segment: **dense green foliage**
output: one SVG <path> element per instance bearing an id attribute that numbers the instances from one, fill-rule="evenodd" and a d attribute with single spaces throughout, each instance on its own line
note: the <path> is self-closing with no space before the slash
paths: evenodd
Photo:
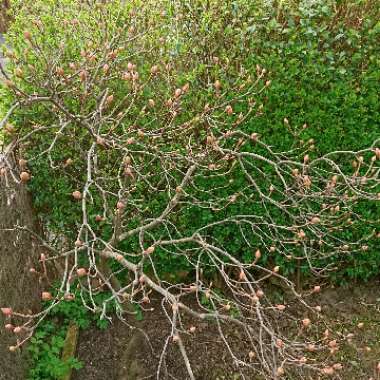
<path id="1" fill-rule="evenodd" d="M 209 81 L 220 80 L 225 88 L 231 88 L 227 96 L 234 97 L 231 81 L 236 77 L 237 62 L 243 63 L 249 75 L 255 76 L 257 65 L 266 68 L 272 85 L 252 99 L 258 105 L 255 117 L 250 118 L 244 126 L 246 133 L 258 132 L 266 142 L 281 150 L 292 149 L 313 138 L 314 155 L 338 149 L 356 150 L 371 145 L 375 139 L 380 137 L 380 102 L 379 95 L 380 67 L 380 34 L 379 11 L 375 1 L 298 1 L 273 5 L 243 0 L 199 2 L 181 2 L 173 7 L 169 1 L 164 17 L 160 16 L 163 9 L 150 8 L 148 21 L 146 8 L 141 8 L 141 30 L 147 25 L 156 31 L 156 38 L 144 39 L 128 48 L 128 54 L 138 51 L 141 46 L 152 52 L 136 58 L 136 63 L 142 68 L 143 78 L 149 77 L 149 70 L 156 60 L 175 63 L 171 78 L 156 84 L 147 91 L 141 102 L 150 98 L 149 90 L 165 99 L 175 87 L 191 82 L 190 92 L 184 109 L 187 117 L 208 102 L 213 95 L 198 91 Z M 18 2 L 21 8 L 11 29 L 8 38 L 17 56 L 22 57 L 14 66 L 22 66 L 24 71 L 32 70 L 27 65 L 31 63 L 36 77 L 44 73 L 44 60 L 32 54 L 27 47 L 28 42 L 18 37 L 27 29 L 31 31 L 47 57 L 55 53 L 62 42 L 65 47 L 58 63 L 66 69 L 70 62 L 80 61 L 80 52 L 91 40 L 94 45 L 107 41 L 107 35 L 128 26 L 128 10 L 125 6 L 119 25 L 104 25 L 98 25 L 96 9 L 91 13 L 84 7 L 81 13 L 67 0 L 57 5 L 55 1 Z M 56 171 L 52 171 L 45 156 L 35 160 L 31 169 L 34 174 L 30 187 L 34 195 L 35 204 L 44 222 L 54 231 L 64 231 L 73 241 L 76 236 L 70 236 L 80 217 L 80 205 L 71 201 L 70 194 L 84 181 L 85 169 L 84 157 L 74 155 L 74 164 L 65 170 L 65 177 L 59 174 L 62 166 Z M 47 125 L 46 134 L 35 140 L 27 140 L 24 148 L 26 159 L 48 148 L 51 141 L 49 123 L 52 119 L 52 111 L 42 106 L 32 106 L 26 111 L 17 112 L 12 121 L 22 136 L 27 136 L 34 123 Z M 358 255 L 334 257 L 334 265 L 339 266 L 338 276 L 364 279 L 379 273 L 380 255 L 378 244 L 373 243 L 369 250 Z M 72 134 L 62 138 L 61 150 L 54 150 L 51 155 L 57 164 L 89 147 L 88 134 L 73 129 Z M 234 239 L 238 225 L 212 229 L 213 237 L 237 255 L 252 261 L 253 249 L 247 250 L 245 242 Z M 176 223 L 179 229 L 195 230 L 206 221 L 218 220 L 220 213 L 187 209 L 177 215 Z M 188 270 L 185 257 L 175 258 L 159 251 L 159 271 L 175 273 Z M 103 88 L 99 85 L 92 93 L 92 97 L 83 102 L 78 94 L 68 94 L 66 103 L 74 113 L 92 108 L 93 101 Z M 167 200 L 164 195 L 145 199 L 147 205 L 146 218 L 160 210 Z M 280 264 L 286 273 L 294 273 L 298 266 L 280 256 L 262 258 L 272 264 Z M 377 221 L 380 208 L 363 204 L 358 213 Z M 239 188 L 241 173 L 237 170 L 230 174 L 234 184 L 223 190 L 229 197 Z M 373 225 L 363 225 L 361 230 L 343 232 L 354 239 L 368 233 Z M 247 207 L 244 203 L 237 203 L 222 211 L 227 214 L 238 214 Z M 109 83 L 115 95 L 122 95 L 125 89 L 117 78 Z M 95 229 L 100 229 L 104 240 L 111 234 L 106 223 L 93 225 Z M 101 208 L 101 199 L 95 199 L 90 214 L 94 219 Z M 139 245 L 137 240 L 123 243 L 122 250 L 133 251 Z M 229 68 L 222 71 L 215 65 L 210 65 L 215 55 Z M 113 20 L 119 9 L 115 4 L 107 10 L 108 21 Z M 12 103 L 12 97 L 6 89 L 4 111 Z M 30 24 L 38 16 L 44 27 L 40 30 Z M 146 116 L 141 122 L 143 127 L 157 121 Z M 34 90 L 35 82 L 23 83 L 25 91 Z M 106 156 L 104 168 L 112 164 L 114 158 Z M 139 106 L 132 110 L 131 120 L 138 116 Z M 210 185 L 205 181 L 196 185 L 205 190 Z M 169 36 L 164 49 L 161 45 L 160 38 Z M 131 219 L 131 226 L 139 224 L 140 218 Z M 246 110 L 247 105 L 239 105 L 237 112 Z M 251 245 L 261 246 L 263 242 L 259 239 Z M 250 211 L 259 215 L 261 211 L 259 207 Z M 79 25 L 65 22 L 79 19 Z M 280 219 L 284 217 L 274 212 L 273 217 Z M 309 271 L 306 262 L 301 270 Z M 201 130 L 199 139 L 205 138 Z"/>

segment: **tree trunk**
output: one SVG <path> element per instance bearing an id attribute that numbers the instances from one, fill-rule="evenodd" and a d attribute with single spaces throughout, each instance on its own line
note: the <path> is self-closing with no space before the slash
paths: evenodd
<path id="1" fill-rule="evenodd" d="M 40 309 L 40 288 L 37 275 L 29 272 L 31 267 L 38 267 L 38 259 L 41 252 L 38 242 L 32 239 L 28 232 L 19 230 L 13 230 L 14 225 L 25 226 L 32 230 L 37 231 L 38 227 L 36 218 L 32 208 L 29 195 L 26 190 L 25 185 L 16 184 L 9 171 L 0 175 L 0 307 L 10 307 L 17 312 L 28 313 L 31 309 L 34 313 Z M 5 320 L 4 316 L 0 314 L 0 380 L 22 380 L 26 378 L 25 373 L 26 368 L 25 349 L 15 353 L 9 352 L 9 346 L 17 344 L 15 334 L 5 331 L 4 324 L 9 323 L 16 325 L 24 322 L 15 318 Z M 0 169 L 5 166 L 0 152 Z M 13 174 L 18 176 L 15 164 Z M 21 340 L 24 337 L 20 335 Z"/>

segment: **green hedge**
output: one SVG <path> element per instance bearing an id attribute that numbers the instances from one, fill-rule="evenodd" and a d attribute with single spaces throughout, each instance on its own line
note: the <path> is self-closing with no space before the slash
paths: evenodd
<path id="1" fill-rule="evenodd" d="M 152 8 L 147 20 L 147 8 L 141 8 L 141 22 L 150 24 L 156 31 L 156 38 L 141 41 L 153 49 L 140 63 L 147 72 L 159 54 L 159 59 L 177 62 L 172 81 L 180 85 L 191 81 L 191 90 L 188 102 L 189 114 L 206 102 L 209 95 L 197 92 L 209 78 L 219 78 L 227 88 L 238 70 L 235 62 L 243 63 L 247 71 L 254 76 L 257 65 L 266 68 L 272 84 L 267 90 L 257 95 L 253 101 L 264 106 L 244 127 L 247 133 L 258 132 L 266 142 L 281 150 L 289 149 L 311 139 L 315 140 L 315 155 L 338 149 L 356 150 L 370 145 L 380 134 L 380 104 L 379 93 L 380 71 L 380 30 L 379 11 L 375 1 L 296 1 L 270 5 L 266 2 L 237 0 L 203 2 L 199 0 L 190 3 L 182 2 L 174 9 L 169 1 L 164 9 Z M 20 59 L 18 63 L 27 71 L 29 63 L 34 63 L 37 77 L 45 75 L 43 62 L 25 50 L 28 42 L 20 37 L 25 29 L 31 29 L 46 54 L 54 54 L 61 41 L 66 43 L 60 63 L 66 66 L 73 60 L 78 60 L 86 38 L 101 42 L 104 36 L 98 22 L 96 8 L 91 13 L 85 6 L 79 13 L 74 1 L 66 0 L 58 3 L 54 1 L 15 1 L 16 17 L 8 35 L 9 42 Z M 54 231 L 64 231 L 69 237 L 81 216 L 79 206 L 71 201 L 69 195 L 82 181 L 83 164 L 78 159 L 64 177 L 51 169 L 45 157 L 34 162 L 34 177 L 30 184 L 36 207 L 47 226 Z M 355 256 L 334 257 L 334 263 L 339 269 L 334 278 L 368 278 L 379 273 L 380 255 L 379 245 L 374 242 L 369 251 Z M 32 106 L 27 111 L 21 110 L 13 116 L 13 123 L 18 126 L 20 135 L 26 135 L 34 122 L 48 124 L 52 117 L 51 111 L 41 106 Z M 214 237 L 233 253 L 248 260 L 252 260 L 252 252 L 247 252 L 244 242 L 235 239 L 237 225 L 213 230 Z M 176 222 L 179 229 L 196 229 L 204 221 L 217 220 L 221 214 L 189 209 L 178 214 Z M 75 130 L 62 143 L 62 151 L 53 151 L 53 158 L 60 162 L 88 145 L 87 135 Z M 187 271 L 187 264 L 184 258 L 173 258 L 161 251 L 158 268 L 165 272 Z M 39 140 L 28 141 L 25 154 L 30 156 L 48 147 L 51 138 L 48 133 Z M 282 266 L 286 273 L 295 273 L 296 265 L 281 256 L 263 259 Z M 223 62 L 228 62 L 228 69 L 221 72 L 204 64 L 205 57 L 217 56 Z M 378 221 L 380 208 L 363 204 L 357 212 Z M 161 209 L 166 199 L 158 196 L 146 200 L 150 210 L 146 217 Z M 360 230 L 344 232 L 351 240 L 369 232 L 373 225 L 362 225 Z M 225 192 L 232 195 L 240 184 L 241 173 L 237 171 L 231 174 L 234 183 Z M 246 204 L 236 204 L 222 212 L 234 215 L 246 210 Z M 35 18 L 41 18 L 45 29 L 40 37 L 31 22 Z M 12 94 L 4 88 L 3 111 L 12 103 Z M 63 20 L 74 19 L 80 20 L 80 26 L 62 28 Z M 108 7 L 110 21 L 120 9 L 115 2 Z M 164 50 L 160 45 L 160 38 L 169 34 L 172 38 Z M 164 96 L 169 91 L 162 82 L 153 89 Z M 81 106 L 75 97 L 67 101 L 71 109 L 78 110 Z M 90 215 L 98 214 L 101 203 L 100 198 L 94 202 Z M 115 94 L 123 93 L 122 85 L 115 80 L 112 84 Z M 139 243 L 133 240 L 120 248 L 132 251 Z M 106 224 L 99 227 L 104 238 L 111 233 Z M 176 35 L 169 30 L 179 13 Z M 199 187 L 207 189 L 208 182 L 200 182 Z M 127 24 L 129 9 L 125 7 L 125 20 Z M 284 217 L 274 211 L 273 215 L 280 220 Z M 260 246 L 263 242 L 258 239 L 252 246 Z M 111 31 L 125 26 L 111 25 Z M 247 210 L 260 215 L 260 209 Z M 136 0 L 129 6 L 144 4 Z M 308 274 L 306 262 L 301 269 Z M 33 83 L 29 83 L 25 89 L 33 89 Z M 112 163 L 112 157 L 107 157 L 106 162 Z M 140 221 L 137 217 L 130 225 Z"/>

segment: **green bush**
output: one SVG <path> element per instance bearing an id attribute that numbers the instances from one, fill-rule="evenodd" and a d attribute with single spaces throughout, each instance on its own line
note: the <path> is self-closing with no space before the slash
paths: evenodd
<path id="1" fill-rule="evenodd" d="M 313 156 L 336 150 L 358 150 L 370 145 L 380 136 L 379 67 L 379 12 L 374 1 L 299 1 L 269 5 L 260 1 L 195 1 L 190 3 L 152 2 L 133 1 L 122 7 L 117 3 L 89 8 L 74 1 L 66 0 L 58 3 L 54 1 L 15 1 L 15 20 L 7 36 L 16 57 L 10 65 L 11 70 L 22 69 L 24 76 L 35 80 L 15 79 L 25 92 L 42 91 L 37 84 L 53 67 L 46 65 L 46 60 L 56 56 L 55 67 L 71 73 L 70 63 L 81 64 L 83 50 L 106 45 L 121 47 L 117 65 L 126 65 L 129 56 L 139 67 L 142 80 L 149 80 L 151 67 L 158 62 L 172 65 L 165 80 L 153 81 L 140 96 L 130 111 L 128 126 L 137 118 L 142 129 L 148 130 L 152 124 L 166 122 L 150 112 L 141 117 L 139 109 L 155 94 L 158 108 L 166 107 L 163 100 L 170 98 L 174 89 L 187 83 L 191 84 L 179 121 L 189 119 L 203 108 L 204 104 L 213 101 L 212 83 L 219 79 L 226 90 L 226 99 L 234 99 L 238 93 L 236 88 L 241 85 L 248 86 L 265 67 L 267 74 L 258 81 L 263 86 L 268 77 L 272 84 L 237 106 L 236 111 L 246 113 L 250 104 L 255 103 L 254 116 L 245 121 L 244 130 L 247 134 L 256 133 L 277 150 L 288 150 L 308 144 L 314 145 Z M 74 125 L 64 136 L 57 135 L 61 142 L 51 152 L 51 162 L 44 156 L 30 161 L 33 178 L 30 185 L 36 207 L 46 227 L 55 232 L 63 232 L 74 242 L 76 238 L 76 228 L 82 216 L 79 203 L 73 203 L 70 195 L 75 189 L 82 188 L 86 172 L 86 161 L 82 154 L 91 146 L 91 135 L 85 130 Z M 23 140 L 21 150 L 27 160 L 49 149 L 53 136 L 59 132 L 53 125 L 60 107 L 31 104 L 29 108 L 16 111 L 11 120 Z M 318 266 L 332 264 L 339 269 L 333 276 L 365 279 L 379 273 L 380 251 L 374 242 L 368 251 L 359 255 L 340 255 L 313 263 Z M 73 115 L 92 112 L 98 96 L 103 95 L 106 87 L 118 99 L 128 90 L 124 82 L 112 77 L 104 84 L 99 67 L 97 81 L 89 95 L 78 85 L 71 85 L 75 92 L 61 93 L 63 102 Z M 238 202 L 220 212 L 191 208 L 182 210 L 175 221 L 178 230 L 194 231 L 206 221 L 218 220 L 223 215 L 237 215 L 244 211 L 262 216 L 260 205 L 248 211 L 246 204 Z M 262 248 L 271 244 L 265 237 L 253 237 L 249 249 L 244 241 L 235 239 L 238 225 L 212 229 L 212 237 L 238 257 L 251 260 L 255 247 Z M 139 216 L 131 218 L 130 227 L 139 225 L 140 221 L 158 213 L 167 202 L 167 194 L 147 195 L 143 184 L 139 190 L 146 206 Z M 352 239 L 358 239 L 378 227 L 379 207 L 364 203 L 356 212 L 373 220 L 372 224 L 363 224 L 354 231 L 348 227 L 344 234 Z M 158 253 L 158 271 L 175 273 L 192 269 L 184 257 L 174 257 L 163 251 Z M 94 224 L 93 220 L 102 209 L 102 197 L 98 194 L 93 200 L 89 213 L 92 227 L 106 241 L 113 232 L 106 222 Z M 301 267 L 279 255 L 273 257 L 268 255 L 262 259 L 271 265 L 280 264 L 289 275 L 299 269 L 308 274 L 310 263 L 304 262 Z M 114 172 L 116 177 L 119 168 L 114 164 L 123 158 L 105 152 L 102 156 L 101 170 Z M 242 187 L 242 173 L 235 169 L 231 174 L 231 187 L 220 190 L 229 197 Z M 140 247 L 137 239 L 121 243 L 119 250 L 133 252 Z M 41 52 L 37 57 L 26 38 L 19 38 L 27 29 Z M 3 89 L 4 112 L 14 100 L 14 92 Z M 49 73 L 57 92 L 65 90 L 55 71 Z M 127 44 L 129 27 L 137 27 L 140 37 Z M 28 137 L 34 123 L 45 126 L 44 133 Z M 195 138 L 203 142 L 208 131 L 198 127 L 193 129 Z M 170 141 L 164 148 L 184 149 L 183 141 Z M 198 188 L 205 191 L 211 185 L 208 178 L 197 183 Z M 284 216 L 272 209 L 272 216 L 283 223 Z M 108 186 L 110 192 L 117 192 L 117 182 Z M 63 163 L 72 157 L 75 161 L 68 167 Z M 137 15 L 131 16 L 131 10 L 139 6 Z M 104 57 L 98 55 L 94 62 L 101 62 Z M 270 167 L 260 168 L 270 173 Z M 268 183 L 264 180 L 261 184 L 264 188 Z M 202 91 L 208 85 L 210 92 Z M 346 162 L 347 171 L 352 162 Z M 113 35 L 121 35 L 115 41 Z M 159 175 L 153 180 L 159 182 Z"/>

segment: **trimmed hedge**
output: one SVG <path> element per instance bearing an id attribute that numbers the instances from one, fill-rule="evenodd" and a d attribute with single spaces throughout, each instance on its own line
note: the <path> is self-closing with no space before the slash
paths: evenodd
<path id="1" fill-rule="evenodd" d="M 141 43 L 152 49 L 152 54 L 145 54 L 140 63 L 146 74 L 157 58 L 169 62 L 176 62 L 170 84 L 160 83 L 153 90 L 165 97 L 173 84 L 192 83 L 187 105 L 190 113 L 207 102 L 207 93 L 202 99 L 197 91 L 209 80 L 219 78 L 227 89 L 237 72 L 237 60 L 254 76 L 258 66 L 266 68 L 272 85 L 253 99 L 259 106 L 256 115 L 245 124 L 246 133 L 258 132 L 266 142 L 281 150 L 286 150 L 313 139 L 315 155 L 338 149 L 358 150 L 371 144 L 380 136 L 380 103 L 379 98 L 380 68 L 380 31 L 379 10 L 375 1 L 295 1 L 279 5 L 258 1 L 236 0 L 203 2 L 198 0 L 190 3 L 180 2 L 175 8 L 168 2 L 163 1 L 154 8 L 137 0 L 122 8 L 124 22 L 128 23 L 128 12 L 135 6 L 141 6 L 141 25 L 150 25 L 156 32 L 155 38 L 148 40 L 141 38 Z M 16 64 L 28 69 L 28 64 L 33 62 L 36 77 L 45 75 L 43 61 L 26 51 L 27 41 L 19 38 L 26 29 L 33 31 L 45 54 L 54 54 L 60 43 L 65 42 L 64 54 L 59 61 L 63 66 L 80 59 L 80 51 L 89 40 L 104 42 L 104 37 L 96 9 L 91 12 L 85 6 L 79 11 L 75 1 L 66 0 L 58 3 L 54 1 L 15 1 L 15 20 L 8 34 L 9 41 L 20 58 Z M 30 184 L 36 206 L 42 219 L 51 230 L 66 233 L 70 238 L 80 215 L 79 206 L 71 202 L 68 196 L 82 180 L 83 164 L 79 161 L 62 176 L 52 170 L 45 158 L 34 162 L 33 172 L 37 173 Z M 361 255 L 334 257 L 333 264 L 340 269 L 332 276 L 336 279 L 355 278 L 366 279 L 379 273 L 380 255 L 379 245 L 375 243 Z M 41 106 L 31 106 L 26 113 L 21 110 L 15 114 L 13 121 L 21 135 L 27 135 L 33 123 L 48 124 L 52 117 L 51 111 Z M 236 225 L 226 230 L 213 230 L 213 236 L 235 254 L 252 260 L 252 252 L 248 252 L 244 242 L 234 240 Z M 220 215 L 189 209 L 180 213 L 176 222 L 180 229 L 195 230 L 200 222 L 216 220 Z M 62 143 L 62 151 L 53 151 L 53 159 L 62 162 L 74 152 L 78 152 L 89 143 L 80 131 L 73 131 L 74 141 L 70 135 Z M 375 227 L 379 228 L 379 207 L 363 204 L 357 212 L 375 220 L 372 225 L 363 225 L 361 230 L 348 230 L 343 233 L 355 240 Z M 187 271 L 185 258 L 173 259 L 162 252 L 159 268 L 164 272 Z M 40 140 L 27 142 L 26 155 L 31 156 L 47 148 L 50 140 L 42 135 Z M 293 262 L 288 262 L 281 256 L 263 258 L 282 266 L 289 275 L 299 269 Z M 165 200 L 157 196 L 146 200 L 151 214 L 161 208 Z M 233 184 L 225 192 L 232 195 L 238 187 L 241 174 L 236 170 L 232 175 Z M 212 60 L 215 56 L 229 68 L 221 72 L 215 65 L 211 67 L 204 63 Z M 107 6 L 110 22 L 121 8 L 114 2 Z M 7 109 L 13 100 L 10 92 L 4 88 L 3 110 Z M 244 210 L 246 206 L 238 203 L 222 212 L 236 214 Z M 80 97 L 66 100 L 72 110 L 81 109 Z M 38 36 L 38 26 L 32 26 L 32 20 L 41 18 L 45 31 Z M 116 79 L 112 84 L 114 93 L 121 94 L 124 88 Z M 138 241 L 129 242 L 121 249 L 133 251 Z M 68 24 L 63 28 L 64 20 L 79 19 L 79 26 Z M 92 213 L 96 215 L 100 206 L 100 199 L 94 202 Z M 109 26 L 111 32 L 126 27 L 121 24 Z M 104 239 L 111 233 L 104 224 L 102 232 Z M 162 37 L 166 37 L 165 49 L 159 43 Z M 309 273 L 306 262 L 301 269 L 304 273 Z M 132 46 L 128 52 L 138 51 L 138 46 Z M 207 188 L 209 183 L 199 183 L 200 188 Z M 251 244 L 259 246 L 263 243 L 259 240 Z M 137 217 L 130 225 L 140 223 Z M 33 87 L 34 83 L 28 83 L 28 91 Z M 259 209 L 249 211 L 261 214 Z M 282 215 L 273 215 L 281 221 Z"/>

